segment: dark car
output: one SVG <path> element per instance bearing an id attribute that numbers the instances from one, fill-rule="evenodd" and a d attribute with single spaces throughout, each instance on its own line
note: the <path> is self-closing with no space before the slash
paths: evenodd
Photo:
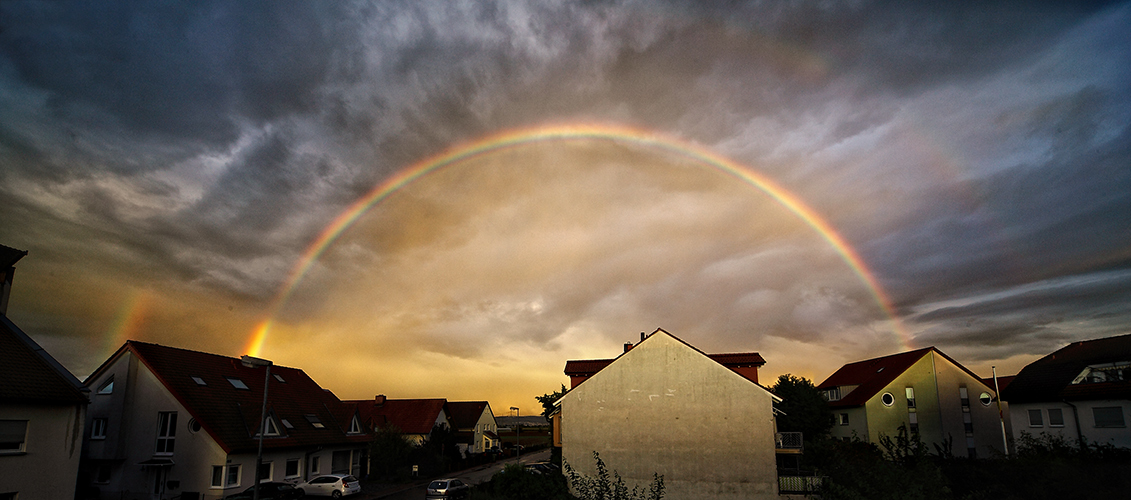
<path id="1" fill-rule="evenodd" d="M 470 487 L 467 483 L 460 479 L 454 478 L 432 480 L 427 487 L 425 500 L 442 499 L 465 499 L 470 497 Z"/>
<path id="2" fill-rule="evenodd" d="M 292 484 L 281 482 L 264 482 L 259 484 L 260 489 L 258 497 L 262 500 L 290 500 L 303 498 L 304 494 L 302 490 L 295 488 Z M 249 500 L 254 498 L 254 486 L 239 493 L 229 496 L 223 498 L 226 500 Z"/>

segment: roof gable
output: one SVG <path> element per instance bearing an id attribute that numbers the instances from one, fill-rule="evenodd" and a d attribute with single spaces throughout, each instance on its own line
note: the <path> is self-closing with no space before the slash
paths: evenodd
<path id="1" fill-rule="evenodd" d="M 1131 361 L 1131 334 L 1072 343 L 1024 367 L 1002 391 L 1002 399 L 1014 403 L 1070 400 L 1117 399 L 1131 398 L 1131 381 L 1125 380 L 1099 383 L 1071 384 L 1088 366 L 1125 361 Z"/>
<path id="2" fill-rule="evenodd" d="M 830 405 L 836 407 L 859 406 L 864 404 L 928 354 L 935 353 L 979 382 L 984 384 L 983 379 L 972 372 L 956 361 L 932 346 L 925 348 L 850 363 L 843 366 L 816 387 L 821 390 L 845 386 L 858 386 L 838 401 L 830 401 Z"/>
<path id="3" fill-rule="evenodd" d="M 449 416 L 453 424 L 456 429 L 470 429 L 475 427 L 489 405 L 486 401 L 468 401 L 464 402 L 448 402 L 447 405 Z"/>
<path id="4" fill-rule="evenodd" d="M 651 338 L 657 333 L 661 333 L 723 366 L 741 375 L 740 369 L 751 367 L 757 368 L 763 366 L 766 362 L 758 352 L 707 354 L 703 352 L 679 338 L 662 329 L 658 329 L 646 337 L 638 344 L 616 358 L 610 359 L 567 360 L 564 371 L 567 376 L 575 377 L 580 376 L 591 377 Z"/>
<path id="5" fill-rule="evenodd" d="M 373 400 L 352 400 L 347 403 L 356 405 L 363 421 L 375 426 L 382 427 L 389 425 L 394 426 L 405 434 L 414 434 L 425 435 L 430 433 L 444 410 L 447 400 L 440 398 L 431 399 L 385 399 L 383 403 Z"/>
<path id="6" fill-rule="evenodd" d="M 135 355 L 228 454 L 254 450 L 258 444 L 257 434 L 262 407 L 266 369 L 242 366 L 241 359 L 129 340 L 123 348 Z M 323 389 L 301 370 L 273 364 L 267 388 L 268 413 L 276 418 L 281 436 L 264 438 L 263 446 L 267 449 L 360 442 L 363 436 L 347 436 L 349 410 L 331 393 Z"/>
<path id="7" fill-rule="evenodd" d="M 22 401 L 57 404 L 87 403 L 88 399 L 81 383 L 67 370 L 4 315 L 0 315 L 0 371 L 0 401 Z"/>

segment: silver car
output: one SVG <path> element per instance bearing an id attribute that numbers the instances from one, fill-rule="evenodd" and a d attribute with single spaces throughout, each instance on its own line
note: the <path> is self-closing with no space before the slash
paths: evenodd
<path id="1" fill-rule="evenodd" d="M 298 485 L 297 488 L 301 489 L 305 495 L 312 496 L 329 496 L 335 498 L 359 493 L 361 489 L 359 482 L 354 476 L 343 474 L 330 474 L 318 476 Z"/>
<path id="2" fill-rule="evenodd" d="M 470 497 L 470 486 L 461 479 L 453 478 L 446 479 L 440 479 L 431 481 L 427 487 L 426 496 L 426 500 L 441 499 L 464 499 Z"/>

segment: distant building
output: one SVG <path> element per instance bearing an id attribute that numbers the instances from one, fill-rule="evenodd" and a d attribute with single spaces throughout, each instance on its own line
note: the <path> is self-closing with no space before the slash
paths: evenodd
<path id="1" fill-rule="evenodd" d="M 259 435 L 263 433 L 263 467 L 258 475 L 261 480 L 300 482 L 321 474 L 336 473 L 360 474 L 369 437 L 353 407 L 344 404 L 298 369 L 272 365 L 270 379 L 266 381 L 266 369 L 242 366 L 241 359 L 129 340 L 88 378 L 85 384 L 93 391 L 86 432 L 84 466 L 85 482 L 104 499 L 143 498 L 218 499 L 254 485 Z M 265 426 L 260 424 L 265 382 L 269 383 Z"/>
<path id="2" fill-rule="evenodd" d="M 818 386 L 828 400 L 835 419 L 831 435 L 843 439 L 857 438 L 878 444 L 882 436 L 895 437 L 901 425 L 929 446 L 936 445 L 958 456 L 987 458 L 1003 454 L 1002 420 L 995 402 L 996 392 L 978 376 L 933 346 L 912 351 L 845 364 Z"/>
<path id="3" fill-rule="evenodd" d="M 1054 435 L 1076 442 L 1107 444 L 1131 449 L 1131 429 L 1127 426 L 1131 415 L 1131 335 L 1118 336 L 1072 343 L 1026 366 L 1003 391 L 1003 399 L 1009 402 L 1010 414 L 1015 438 L 1020 438 L 1022 433 Z"/>
<path id="4" fill-rule="evenodd" d="M 454 426 L 446 408 L 447 400 L 442 398 L 412 399 L 389 399 L 384 395 L 378 395 L 372 400 L 350 400 L 344 402 L 356 407 L 363 425 L 370 430 L 392 426 L 401 432 L 407 441 L 416 445 L 424 444 L 435 427 L 452 430 Z"/>
<path id="5" fill-rule="evenodd" d="M 765 363 L 757 353 L 726 355 L 707 355 L 660 328 L 634 346 L 628 344 L 622 356 L 612 360 L 567 361 L 566 373 L 571 376 L 573 388 L 558 400 L 555 421 L 565 461 L 582 475 L 593 477 L 596 473 L 592 452 L 598 452 L 610 471 L 615 470 L 629 486 L 648 487 L 655 472 L 664 476 L 665 498 L 673 500 L 694 499 L 778 498 L 773 394 L 757 383 L 757 367 Z M 742 360 L 735 368 L 725 365 L 727 360 Z"/>
<path id="6" fill-rule="evenodd" d="M 488 401 L 472 401 L 458 402 L 448 401 L 447 406 L 453 426 L 459 440 L 460 451 L 466 454 L 481 454 L 499 444 L 498 426 Z"/>
<path id="7" fill-rule="evenodd" d="M 5 315 L 14 274 L 14 264 L 28 253 L 0 245 L 0 271 L 3 281 L 0 287 L 0 381 L 0 455 L 0 499 L 45 500 L 74 498 L 80 462 L 83 428 L 88 401 L 85 389 L 77 379 Z"/>

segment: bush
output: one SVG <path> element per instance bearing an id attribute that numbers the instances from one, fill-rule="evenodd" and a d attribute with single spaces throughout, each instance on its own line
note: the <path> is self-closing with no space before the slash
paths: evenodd
<path id="1" fill-rule="evenodd" d="M 612 479 L 606 466 L 599 456 L 598 452 L 594 451 L 593 456 L 596 462 L 597 477 L 588 477 L 579 475 L 567 462 L 563 464 L 570 483 L 577 493 L 580 500 L 661 500 L 663 496 L 664 486 L 662 474 L 654 473 L 652 482 L 647 490 L 643 490 L 638 486 L 629 491 L 623 480 L 616 471 L 612 471 Z"/>

